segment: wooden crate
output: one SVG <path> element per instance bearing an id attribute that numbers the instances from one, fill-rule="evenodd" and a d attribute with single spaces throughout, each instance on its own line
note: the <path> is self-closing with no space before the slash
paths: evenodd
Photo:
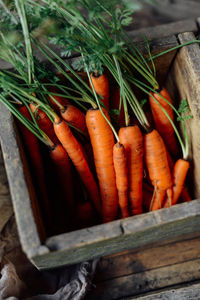
<path id="1" fill-rule="evenodd" d="M 82 261 L 116 253 L 130 249 L 143 249 L 164 241 L 177 240 L 182 240 L 189 236 L 197 234 L 200 229 L 200 200 L 195 200 L 189 203 L 180 204 L 173 207 L 128 218 L 124 220 L 117 220 L 107 224 L 104 224 L 72 232 L 50 237 L 42 242 L 39 237 L 40 225 L 40 220 L 34 218 L 36 207 L 33 211 L 31 201 L 34 191 L 31 185 L 31 180 L 24 153 L 22 148 L 14 121 L 12 117 L 5 107 L 1 104 L 0 109 L 0 132 L 2 149 L 13 203 L 21 242 L 24 251 L 33 263 L 40 269 L 45 269 L 78 263 Z M 191 62 L 200 57 L 199 45 L 191 45 L 180 51 L 169 52 L 167 55 L 159 57 L 155 62 L 157 67 L 157 75 L 160 80 L 160 84 L 164 83 L 169 74 L 174 74 L 169 71 L 173 68 L 175 74 L 178 67 L 185 71 L 180 73 L 180 76 L 176 83 L 175 91 L 182 89 L 182 85 L 181 80 L 186 80 L 188 74 L 195 76 L 192 69 L 193 65 L 188 63 L 188 58 Z M 172 36 L 152 41 L 151 44 L 152 53 L 155 54 L 179 44 L 176 36 Z M 194 185 L 194 199 L 199 198 L 198 188 Z M 191 174 L 199 174 L 192 167 Z M 191 93 L 191 102 L 197 100 L 193 98 L 194 92 Z M 197 164 L 194 156 L 195 169 L 199 169 Z M 197 184 L 199 178 L 196 178 L 195 184 Z M 196 56 L 193 56 L 194 51 Z"/>

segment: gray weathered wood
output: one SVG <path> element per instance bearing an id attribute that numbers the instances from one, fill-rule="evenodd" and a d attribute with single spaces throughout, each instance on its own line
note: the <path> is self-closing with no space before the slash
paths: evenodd
<path id="1" fill-rule="evenodd" d="M 7 179 L 5 170 L 3 162 L 2 153 L 2 152 L 0 147 L 0 217 L 0 233 L 9 219 L 13 213 L 13 210 L 9 192 Z"/>
<path id="2" fill-rule="evenodd" d="M 135 273 L 141 273 L 145 271 L 155 269 L 166 266 L 200 258 L 200 237 L 190 240 L 186 240 L 168 244 L 161 245 L 148 248 L 141 248 L 134 251 L 129 250 L 124 253 L 116 255 L 110 255 L 102 258 L 98 266 L 97 273 L 95 279 L 95 283 L 99 282 L 122 276 L 126 276 Z"/>
<path id="3" fill-rule="evenodd" d="M 97 284 L 95 289 L 88 295 L 87 299 L 104 300 L 124 299 L 129 296 L 137 295 L 148 292 L 154 290 L 159 289 L 186 282 L 200 279 L 200 259 L 196 259 L 189 261 L 184 262 L 146 271 L 141 273 L 137 273 L 129 275 L 111 279 Z M 154 258 L 152 256 L 152 261 Z"/>
<path id="4" fill-rule="evenodd" d="M 173 35 L 177 35 L 177 34 L 186 32 L 187 31 L 196 32 L 198 31 L 198 27 L 196 22 L 195 19 L 188 19 L 186 20 L 179 21 L 168 23 L 170 24 L 163 24 L 156 26 L 146 28 L 142 28 L 137 30 L 133 30 L 128 32 L 129 35 L 133 41 L 137 42 L 142 40 L 144 35 L 150 41 L 155 39 L 168 37 Z"/>
<path id="5" fill-rule="evenodd" d="M 0 130 L 0 137 L 6 170 L 9 184 L 12 201 L 14 207 L 16 219 L 18 227 L 20 239 L 24 250 L 29 257 L 33 256 L 40 253 L 48 252 L 48 248 L 41 246 L 35 222 L 33 216 L 31 204 L 31 201 L 22 163 L 15 129 L 13 125 L 13 119 L 10 113 L 4 105 L 0 102 L 0 117 L 1 121 Z"/>
<path id="6" fill-rule="evenodd" d="M 193 118 L 187 121 L 186 123 L 189 136 L 190 151 L 189 151 L 191 163 L 190 180 L 193 186 L 193 196 L 197 198 L 200 196 L 200 182 L 199 184 L 200 172 L 199 158 L 200 156 L 200 137 L 199 133 L 200 123 L 200 60 L 200 51 L 199 44 L 191 44 L 193 45 L 186 46 L 180 49 L 173 64 L 173 67 L 169 75 L 168 82 L 168 86 L 170 90 L 173 94 L 174 99 L 178 100 L 183 99 L 187 99 Z M 185 33 L 179 35 L 179 39 L 181 43 L 183 43 L 195 39 L 194 34 L 192 33 Z"/>
<path id="7" fill-rule="evenodd" d="M 35 257 L 33 257 L 33 261 L 39 268 L 43 269 L 51 267 L 61 266 L 65 264 L 72 264 L 80 261 L 115 253 L 125 250 L 141 247 L 145 245 L 152 244 L 158 241 L 168 240 L 177 236 L 198 232 L 200 224 L 200 200 L 196 200 L 191 202 L 177 205 L 168 209 L 165 209 L 132 217 L 122 220 L 118 220 L 108 224 L 104 224 L 64 234 L 47 239 L 46 245 L 51 251 L 51 253 Z"/>
<path id="8" fill-rule="evenodd" d="M 184 287 L 179 287 L 175 289 L 171 289 L 164 291 L 151 294 L 144 296 L 135 297 L 127 298 L 130 300 L 136 299 L 139 300 L 195 300 L 200 299 L 200 284 L 198 283 L 194 284 L 191 284 Z"/>

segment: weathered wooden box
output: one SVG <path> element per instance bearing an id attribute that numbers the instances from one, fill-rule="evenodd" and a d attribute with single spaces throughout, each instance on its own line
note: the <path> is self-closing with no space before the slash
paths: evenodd
<path id="1" fill-rule="evenodd" d="M 113 222 L 50 237 L 44 241 L 40 241 L 37 223 L 34 218 L 31 203 L 31 194 L 30 196 L 31 185 L 29 172 L 26 165 L 26 161 L 13 118 L 4 106 L 0 104 L 0 135 L 5 164 L 20 238 L 23 249 L 31 261 L 40 269 L 44 269 L 68 265 L 102 256 L 118 253 L 125 250 L 141 248 L 142 249 L 150 247 L 155 244 L 171 240 L 180 240 L 192 235 L 196 236 L 200 231 L 200 200 L 195 200 L 188 203 L 180 204 L 170 208 L 135 216 L 122 220 L 117 220 Z M 200 92 L 199 94 L 200 68 L 200 50 L 198 44 L 193 44 L 182 49 L 171 52 L 156 59 L 157 75 L 161 84 L 167 83 L 170 92 L 179 99 L 187 97 L 194 118 L 188 122 L 191 141 L 192 165 L 190 173 L 193 178 L 192 187 L 192 192 L 194 199 L 200 198 L 200 184 L 198 183 L 200 176 L 199 156 L 200 136 L 197 131 L 200 121 L 199 108 Z M 177 36 L 173 36 L 155 40 L 150 43 L 153 55 L 188 40 L 192 40 L 194 36 L 188 33 Z"/>

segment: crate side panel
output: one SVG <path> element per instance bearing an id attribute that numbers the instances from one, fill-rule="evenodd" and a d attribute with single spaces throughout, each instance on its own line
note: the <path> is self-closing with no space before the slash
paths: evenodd
<path id="1" fill-rule="evenodd" d="M 0 136 L 2 149 L 5 165 L 6 170 L 8 178 L 12 201 L 14 207 L 15 213 L 19 234 L 23 249 L 29 257 L 36 255 L 41 252 L 42 253 L 46 253 L 47 251 L 46 247 L 42 247 L 40 241 L 38 233 L 32 212 L 31 201 L 28 189 L 21 158 L 15 129 L 13 125 L 13 119 L 10 113 L 6 107 L 0 102 Z"/>
<path id="2" fill-rule="evenodd" d="M 200 197 L 200 166 L 199 162 L 200 154 L 200 136 L 199 132 L 200 124 L 200 60 L 200 53 L 199 44 L 193 44 L 191 45 L 185 46 L 179 50 L 168 78 L 167 84 L 171 93 L 173 94 L 173 98 L 177 100 L 187 99 L 193 118 L 186 121 L 186 126 L 189 136 L 189 157 L 191 164 L 189 180 L 191 184 L 192 188 L 191 190 L 194 198 Z M 179 35 L 179 39 L 181 43 L 187 42 L 195 39 L 194 33 L 185 33 Z"/>
<path id="3" fill-rule="evenodd" d="M 39 256 L 33 258 L 34 263 L 41 269 L 46 269 L 59 266 L 77 263 L 82 261 L 120 252 L 125 250 L 137 248 L 152 244 L 177 237 L 188 234 L 198 232 L 200 227 L 200 200 L 195 200 L 191 202 L 177 205 L 168 209 L 164 209 L 157 211 L 133 217 L 118 221 L 112 222 L 113 229 L 119 227 L 122 233 L 114 235 L 109 237 L 109 234 L 106 239 L 104 233 L 110 229 L 107 224 L 97 226 L 102 229 L 102 233 L 96 230 L 96 226 L 90 228 L 90 243 L 85 239 L 72 240 L 76 232 L 65 234 L 58 237 L 49 238 L 47 242 L 47 246 L 54 251 L 48 254 Z M 86 228 L 79 232 L 78 235 L 85 234 Z"/>

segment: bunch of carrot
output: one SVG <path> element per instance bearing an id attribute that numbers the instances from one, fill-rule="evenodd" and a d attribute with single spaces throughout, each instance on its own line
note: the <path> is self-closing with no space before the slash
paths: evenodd
<path id="1" fill-rule="evenodd" d="M 54 221 L 51 214 L 52 210 L 45 191 L 45 178 L 43 164 L 41 160 L 37 137 L 48 146 L 55 173 L 53 175 L 59 183 L 62 190 L 63 204 L 57 203 L 61 210 L 65 209 L 67 219 L 74 215 L 78 215 L 75 224 L 80 218 L 84 225 L 88 224 L 85 214 L 91 219 L 95 216 L 99 221 L 108 222 L 112 221 L 119 217 L 123 218 L 171 206 L 180 201 L 189 201 L 190 197 L 185 186 L 185 181 L 189 167 L 188 154 L 188 139 L 183 118 L 182 122 L 184 129 L 184 142 L 176 127 L 174 114 L 181 118 L 180 113 L 176 110 L 167 90 L 159 87 L 156 77 L 143 55 L 129 39 L 122 29 L 119 37 L 117 29 L 119 24 L 115 21 L 107 19 L 107 27 L 111 26 L 116 39 L 111 36 L 109 31 L 101 22 L 101 17 L 95 19 L 91 22 L 77 14 L 75 8 L 62 7 L 56 2 L 52 10 L 59 14 L 59 18 L 64 22 L 68 22 L 68 26 L 74 22 L 77 16 L 81 19 L 71 33 L 71 45 L 76 45 L 75 50 L 80 52 L 82 65 L 84 69 L 87 80 L 83 79 L 72 67 L 43 42 L 38 41 L 29 33 L 27 18 L 23 1 L 17 0 L 17 9 L 20 17 L 22 33 L 25 39 L 26 57 L 22 58 L 18 51 L 9 56 L 9 62 L 15 67 L 15 72 L 0 71 L 0 85 L 4 93 L 0 95 L 0 99 L 14 114 L 22 122 L 21 129 L 24 140 L 39 179 L 43 208 L 47 226 L 51 226 Z M 41 82 L 38 77 L 38 73 L 42 71 L 42 66 L 35 60 L 32 47 L 33 43 L 52 65 L 67 79 L 67 83 L 53 80 L 51 76 Z M 148 95 L 153 127 L 149 122 L 145 113 L 134 92 L 134 86 Z M 86 201 L 76 202 L 75 190 L 78 185 L 86 196 Z M 27 72 L 22 71 L 21 66 L 15 62 L 20 60 L 27 65 Z M 95 56 L 95 63 L 92 70 L 88 60 L 91 56 Z M 101 47 L 102 53 L 97 64 L 96 60 L 98 55 L 97 46 Z M 178 142 L 179 140 L 184 157 L 177 159 L 180 151 Z M 116 52 L 108 48 L 115 41 Z M 120 49 L 120 43 L 130 43 L 124 49 Z M 68 230 L 73 229 L 76 224 L 70 227 L 71 221 L 67 222 Z M 114 92 L 111 92 L 111 81 L 114 82 Z M 76 183 L 71 177 L 76 171 Z M 3 41 L 5 46 L 9 47 L 4 36 Z M 86 47 L 81 31 L 88 43 Z M 38 7 L 43 10 L 43 5 L 37 3 Z M 117 26 L 113 29 L 112 21 Z M 43 0 L 45 5 L 49 1 Z M 30 1 L 31 6 L 36 4 Z M 131 118 L 134 113 L 135 119 Z"/>

